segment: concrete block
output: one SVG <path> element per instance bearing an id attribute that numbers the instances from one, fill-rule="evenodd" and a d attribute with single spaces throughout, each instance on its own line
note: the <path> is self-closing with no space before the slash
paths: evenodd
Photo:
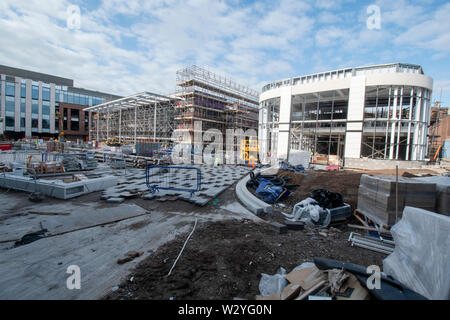
<path id="1" fill-rule="evenodd" d="M 273 222 L 269 223 L 270 227 L 276 231 L 280 234 L 286 233 L 288 229 L 289 228 L 285 225 L 277 222 Z"/>
<path id="2" fill-rule="evenodd" d="M 303 230 L 305 225 L 303 222 L 294 221 L 290 221 L 286 220 L 284 223 L 288 229 L 295 230 Z"/>
<path id="3" fill-rule="evenodd" d="M 121 203 L 125 201 L 125 199 L 120 197 L 118 198 L 110 198 L 106 200 L 106 202 L 113 203 Z"/>

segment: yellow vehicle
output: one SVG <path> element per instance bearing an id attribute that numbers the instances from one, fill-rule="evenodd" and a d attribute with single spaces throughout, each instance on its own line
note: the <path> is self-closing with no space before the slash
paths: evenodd
<path id="1" fill-rule="evenodd" d="M 250 161 L 257 162 L 259 150 L 258 141 L 257 139 L 246 139 L 241 141 L 240 150 L 240 159 L 244 161 Z"/>
<path id="2" fill-rule="evenodd" d="M 122 146 L 122 143 L 116 138 L 111 138 L 113 139 L 109 139 L 105 141 L 106 145 L 109 146 Z"/>

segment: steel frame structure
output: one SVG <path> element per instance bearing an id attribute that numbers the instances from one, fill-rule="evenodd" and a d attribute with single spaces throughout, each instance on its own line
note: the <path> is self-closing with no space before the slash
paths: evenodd
<path id="1" fill-rule="evenodd" d="M 249 129 L 254 129 L 256 134 L 258 130 L 259 94 L 257 91 L 239 84 L 223 76 L 214 73 L 208 70 L 193 65 L 177 71 L 176 75 L 177 89 L 176 96 L 182 98 L 182 102 L 176 106 L 176 115 L 175 117 L 177 129 L 187 131 L 193 137 L 194 132 L 198 132 L 199 128 L 194 127 L 194 121 L 202 121 L 202 133 L 212 128 L 217 129 L 222 132 L 225 141 L 226 129 L 241 129 L 245 132 Z M 240 148 L 240 141 L 245 138 L 238 134 L 234 147 L 236 149 Z"/>
<path id="2" fill-rule="evenodd" d="M 180 99 L 148 92 L 143 92 L 131 96 L 115 100 L 84 109 L 89 112 L 89 139 L 101 142 L 113 138 L 117 138 L 120 142 L 135 143 L 143 139 L 161 143 L 166 146 L 170 145 L 173 130 L 175 129 L 174 120 L 174 108 Z"/>

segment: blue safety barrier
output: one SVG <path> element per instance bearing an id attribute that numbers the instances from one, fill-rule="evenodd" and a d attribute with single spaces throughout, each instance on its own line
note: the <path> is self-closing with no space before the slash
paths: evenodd
<path id="1" fill-rule="evenodd" d="M 169 190 L 178 191 L 189 192 L 191 196 L 196 192 L 200 191 L 201 187 L 201 169 L 193 167 L 173 166 L 148 165 L 146 169 L 146 181 L 147 187 L 151 190 L 153 194 L 159 190 Z M 169 174 L 171 169 L 186 170 L 191 170 L 196 171 L 197 183 L 195 188 L 186 188 L 172 187 L 168 186 L 168 181 L 166 181 L 166 186 L 162 185 L 158 185 L 156 181 L 152 182 L 150 178 L 154 176 L 160 178 L 162 177 L 160 175 L 156 176 L 150 174 L 150 171 L 156 168 L 167 169 Z"/>

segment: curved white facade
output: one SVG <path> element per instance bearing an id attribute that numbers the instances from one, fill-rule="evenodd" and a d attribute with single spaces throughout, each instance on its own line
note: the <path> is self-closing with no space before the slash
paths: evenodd
<path id="1" fill-rule="evenodd" d="M 432 78 L 424 75 L 421 66 L 396 63 L 390 64 L 343 69 L 278 81 L 265 86 L 260 97 L 259 132 L 260 154 L 267 159 L 271 156 L 280 159 L 286 159 L 291 150 L 305 150 L 324 155 L 338 155 L 341 159 L 367 157 L 375 159 L 421 160 L 426 156 L 427 138 L 427 128 L 429 123 L 433 82 Z"/>

